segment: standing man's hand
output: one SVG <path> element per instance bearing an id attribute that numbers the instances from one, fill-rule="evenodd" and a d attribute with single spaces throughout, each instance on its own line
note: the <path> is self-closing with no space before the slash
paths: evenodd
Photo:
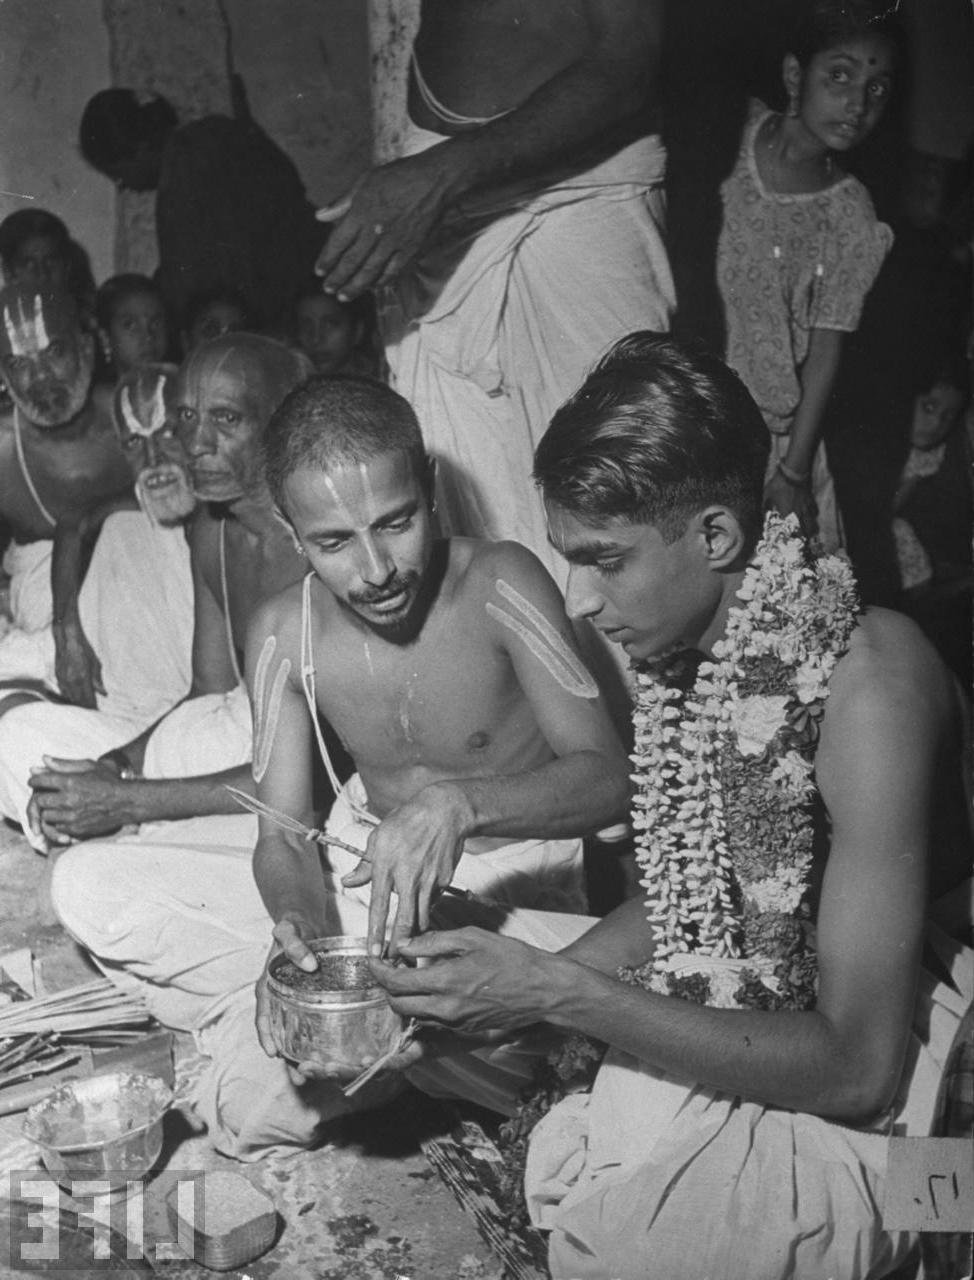
<path id="1" fill-rule="evenodd" d="M 776 470 L 765 486 L 764 495 L 764 508 L 775 510 L 782 516 L 796 514 L 799 520 L 802 532 L 807 538 L 812 538 L 818 533 L 818 517 L 817 506 L 812 490 L 810 482 L 798 484 L 793 483 L 786 478 L 780 470 Z"/>
<path id="2" fill-rule="evenodd" d="M 392 893 L 397 894 L 398 902 L 389 943 L 388 953 L 395 958 L 403 942 L 429 927 L 431 906 L 440 893 L 450 884 L 471 824 L 465 818 L 462 792 L 449 783 L 437 783 L 423 789 L 418 795 L 389 814 L 370 835 L 366 856 L 355 870 L 342 878 L 344 887 L 359 887 L 371 882 L 368 936 L 369 953 L 376 957 L 383 953 Z"/>
<path id="3" fill-rule="evenodd" d="M 73 705 L 90 709 L 97 707 L 96 694 L 105 694 L 100 661 L 78 622 L 68 623 L 55 623 L 52 628 L 55 642 L 55 675 L 61 693 Z"/>
<path id="4" fill-rule="evenodd" d="M 419 255 L 443 214 L 450 198 L 449 144 L 444 144 L 417 155 L 376 167 L 365 174 L 342 199 L 318 211 L 318 220 L 331 223 L 333 227 L 316 267 L 325 292 L 337 294 L 342 300 L 350 300 L 365 292 L 389 284 Z"/>

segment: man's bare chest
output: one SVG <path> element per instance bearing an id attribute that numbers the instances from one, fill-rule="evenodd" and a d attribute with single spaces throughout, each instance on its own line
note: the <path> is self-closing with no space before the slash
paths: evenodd
<path id="1" fill-rule="evenodd" d="M 54 529 L 48 514 L 55 520 L 68 511 L 82 509 L 118 490 L 124 478 L 119 461 L 96 443 L 84 441 L 61 442 L 39 450 L 22 445 L 19 451 L 11 435 L 0 442 L 0 514 L 18 534 L 36 537 L 50 537 Z"/>
<path id="2" fill-rule="evenodd" d="M 497 752 L 503 751 L 524 701 L 509 663 L 498 653 L 462 642 L 459 636 L 441 638 L 441 643 L 390 654 L 382 641 L 364 636 L 353 649 L 350 645 L 339 657 L 322 645 L 316 658 L 318 708 L 332 723 L 354 758 L 393 768 L 416 764 L 440 769 L 454 763 L 458 769 L 489 763 Z"/>

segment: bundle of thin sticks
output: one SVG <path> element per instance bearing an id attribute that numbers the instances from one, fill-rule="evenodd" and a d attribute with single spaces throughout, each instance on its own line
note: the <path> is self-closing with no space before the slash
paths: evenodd
<path id="1" fill-rule="evenodd" d="M 15 1002 L 0 1010 L 0 1041 L 26 1036 L 51 1035 L 70 1035 L 79 1039 L 88 1033 L 98 1034 L 108 1028 L 130 1027 L 147 1023 L 150 1016 L 141 997 L 121 991 L 107 979 L 100 978 L 55 993 Z"/>
<path id="2" fill-rule="evenodd" d="M 54 1036 L 40 1035 L 31 1035 L 0 1043 L 0 1089 L 37 1075 L 49 1073 L 77 1062 L 82 1055 L 81 1050 L 61 1047 Z"/>

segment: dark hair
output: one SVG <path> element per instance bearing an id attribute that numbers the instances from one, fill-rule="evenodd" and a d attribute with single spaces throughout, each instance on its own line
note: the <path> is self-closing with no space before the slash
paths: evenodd
<path id="1" fill-rule="evenodd" d="M 292 321 L 296 320 L 299 305 L 306 301 L 317 301 L 323 296 L 327 296 L 344 311 L 351 321 L 367 329 L 374 325 L 375 311 L 374 296 L 369 291 L 359 295 L 352 299 L 345 300 L 333 294 L 323 295 L 322 282 L 319 276 L 310 276 L 297 290 L 292 297 L 291 308 Z"/>
<path id="2" fill-rule="evenodd" d="M 897 62 L 902 58 L 904 34 L 896 15 L 897 4 L 892 0 L 807 0 L 788 49 L 805 69 L 815 55 L 847 42 L 877 35 L 883 36 L 891 42 Z"/>
<path id="3" fill-rule="evenodd" d="M 44 209 L 21 209 L 10 214 L 0 222 L 0 263 L 8 274 L 14 259 L 26 240 L 36 236 L 48 237 L 54 241 L 62 254 L 67 257 L 70 234 L 64 222 L 54 214 Z"/>
<path id="4" fill-rule="evenodd" d="M 240 312 L 244 320 L 243 328 L 250 331 L 253 327 L 253 317 L 249 306 L 242 292 L 230 285 L 218 284 L 196 292 L 189 299 L 182 310 L 181 327 L 185 332 L 189 332 L 202 314 L 211 306 L 222 303 L 236 307 Z"/>
<path id="5" fill-rule="evenodd" d="M 83 306 L 90 306 L 95 292 L 94 280 L 87 252 L 71 235 L 66 225 L 59 217 L 47 210 L 38 208 L 16 210 L 0 222 L 0 264 L 5 275 L 9 276 L 16 257 L 25 242 L 36 236 L 48 237 L 53 241 L 66 266 L 66 285 Z"/>
<path id="6" fill-rule="evenodd" d="M 733 510 L 750 542 L 757 539 L 761 526 L 764 476 L 769 448 L 769 434 L 755 402 L 736 373 L 706 349 L 643 330 L 619 340 L 599 362 L 576 393 L 555 414 L 535 453 L 534 477 L 545 499 L 598 528 L 615 519 L 655 525 L 668 542 L 680 536 L 693 512 L 717 502 Z"/>
<path id="7" fill-rule="evenodd" d="M 117 164 L 135 159 L 145 149 L 160 153 L 179 122 L 175 109 L 165 98 L 157 96 L 142 102 L 132 89 L 110 88 L 96 93 L 88 102 L 83 112 L 79 128 L 79 143 L 84 158 L 95 168 L 110 175 Z"/>
<path id="8" fill-rule="evenodd" d="M 400 452 L 408 457 L 418 478 L 425 484 L 427 473 L 426 452 L 416 415 L 407 401 L 389 387 L 373 379 L 348 375 L 315 375 L 291 392 L 273 413 L 263 435 L 263 459 L 266 479 L 274 500 L 282 509 L 285 480 L 301 467 L 323 470 L 337 462 L 365 462 L 381 454 Z"/>
<path id="9" fill-rule="evenodd" d="M 156 282 L 147 276 L 136 273 L 121 273 L 109 278 L 99 286 L 96 297 L 95 312 L 97 322 L 100 327 L 107 330 L 110 326 L 116 307 L 127 298 L 140 295 L 149 295 L 163 302 L 162 292 Z"/>

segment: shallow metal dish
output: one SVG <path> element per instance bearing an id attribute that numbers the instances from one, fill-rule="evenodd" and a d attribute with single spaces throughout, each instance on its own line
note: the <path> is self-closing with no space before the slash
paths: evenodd
<path id="1" fill-rule="evenodd" d="M 23 1126 L 24 1134 L 40 1147 L 44 1166 L 62 1183 L 89 1179 L 106 1181 L 110 1190 L 147 1174 L 161 1153 L 163 1118 L 173 1099 L 171 1088 L 158 1076 L 117 1071 L 63 1084 L 27 1111 Z"/>

